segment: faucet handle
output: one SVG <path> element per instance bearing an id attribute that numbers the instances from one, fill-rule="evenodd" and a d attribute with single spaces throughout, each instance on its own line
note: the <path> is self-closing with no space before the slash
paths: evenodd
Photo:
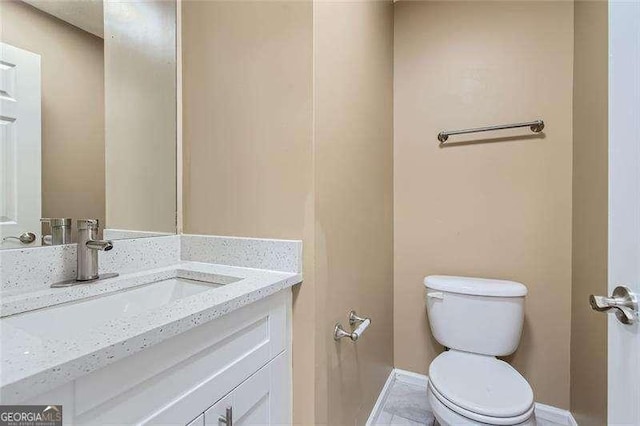
<path id="1" fill-rule="evenodd" d="M 41 218 L 40 221 L 42 223 L 47 223 L 51 228 L 58 227 L 70 227 L 71 225 L 72 219 L 70 218 Z"/>
<path id="2" fill-rule="evenodd" d="M 80 230 L 88 229 L 97 230 L 99 226 L 99 222 L 98 219 L 78 219 L 77 222 L 77 229 Z"/>

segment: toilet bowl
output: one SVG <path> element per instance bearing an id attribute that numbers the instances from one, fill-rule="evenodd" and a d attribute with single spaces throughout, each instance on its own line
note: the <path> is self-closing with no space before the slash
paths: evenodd
<path id="1" fill-rule="evenodd" d="M 432 333 L 438 342 L 449 349 L 434 359 L 429 367 L 429 382 L 427 396 L 435 417 L 442 426 L 461 425 L 535 425 L 533 392 L 527 381 L 510 365 L 495 357 L 513 353 L 519 344 L 524 317 L 524 300 L 527 290 L 525 286 L 517 282 L 476 278 L 444 276 L 428 276 L 424 281 L 427 291 L 426 303 Z"/>

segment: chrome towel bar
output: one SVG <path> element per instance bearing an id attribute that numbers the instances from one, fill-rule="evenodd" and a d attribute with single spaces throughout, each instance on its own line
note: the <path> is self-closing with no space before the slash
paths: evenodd
<path id="1" fill-rule="evenodd" d="M 339 323 L 336 324 L 334 330 L 334 340 L 338 341 L 339 340 L 345 337 L 349 337 L 355 343 L 369 326 L 371 322 L 370 318 L 366 317 L 359 317 L 353 309 L 349 314 L 349 322 L 351 326 L 358 324 L 357 328 L 350 333 L 343 329 L 341 324 Z"/>
<path id="2" fill-rule="evenodd" d="M 446 131 L 448 130 L 442 131 L 437 135 L 437 139 L 440 141 L 441 145 L 447 142 L 449 136 L 454 135 L 473 133 L 490 131 L 508 129 L 525 127 L 529 127 L 532 132 L 537 133 L 541 132 L 545 126 L 543 120 L 535 120 L 535 121 L 519 123 L 500 125 L 458 130 Z"/>

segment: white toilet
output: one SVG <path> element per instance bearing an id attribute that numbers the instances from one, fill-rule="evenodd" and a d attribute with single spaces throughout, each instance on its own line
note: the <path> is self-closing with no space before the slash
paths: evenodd
<path id="1" fill-rule="evenodd" d="M 524 321 L 524 299 L 528 289 L 518 282 L 450 276 L 429 276 L 423 281 L 427 289 L 426 304 L 432 333 L 436 340 L 448 349 L 433 360 L 429 367 L 429 382 L 427 395 L 435 417 L 442 426 L 457 425 L 535 425 L 533 392 L 529 384 L 512 366 L 494 357 L 512 354 L 518 346 Z"/>

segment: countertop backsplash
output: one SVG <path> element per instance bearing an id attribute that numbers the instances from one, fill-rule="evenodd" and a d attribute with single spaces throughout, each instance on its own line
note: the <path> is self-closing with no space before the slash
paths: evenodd
<path id="1" fill-rule="evenodd" d="M 115 272 L 122 274 L 131 273 L 168 266 L 184 261 L 192 261 L 286 272 L 300 273 L 302 262 L 302 242 L 294 240 L 280 240 L 194 235 L 173 235 L 167 236 L 114 241 L 114 249 L 107 252 L 99 252 L 99 273 Z M 5 250 L 0 251 L 0 293 L 11 294 L 46 289 L 53 283 L 74 278 L 76 273 L 76 244 L 58 246 Z"/>

